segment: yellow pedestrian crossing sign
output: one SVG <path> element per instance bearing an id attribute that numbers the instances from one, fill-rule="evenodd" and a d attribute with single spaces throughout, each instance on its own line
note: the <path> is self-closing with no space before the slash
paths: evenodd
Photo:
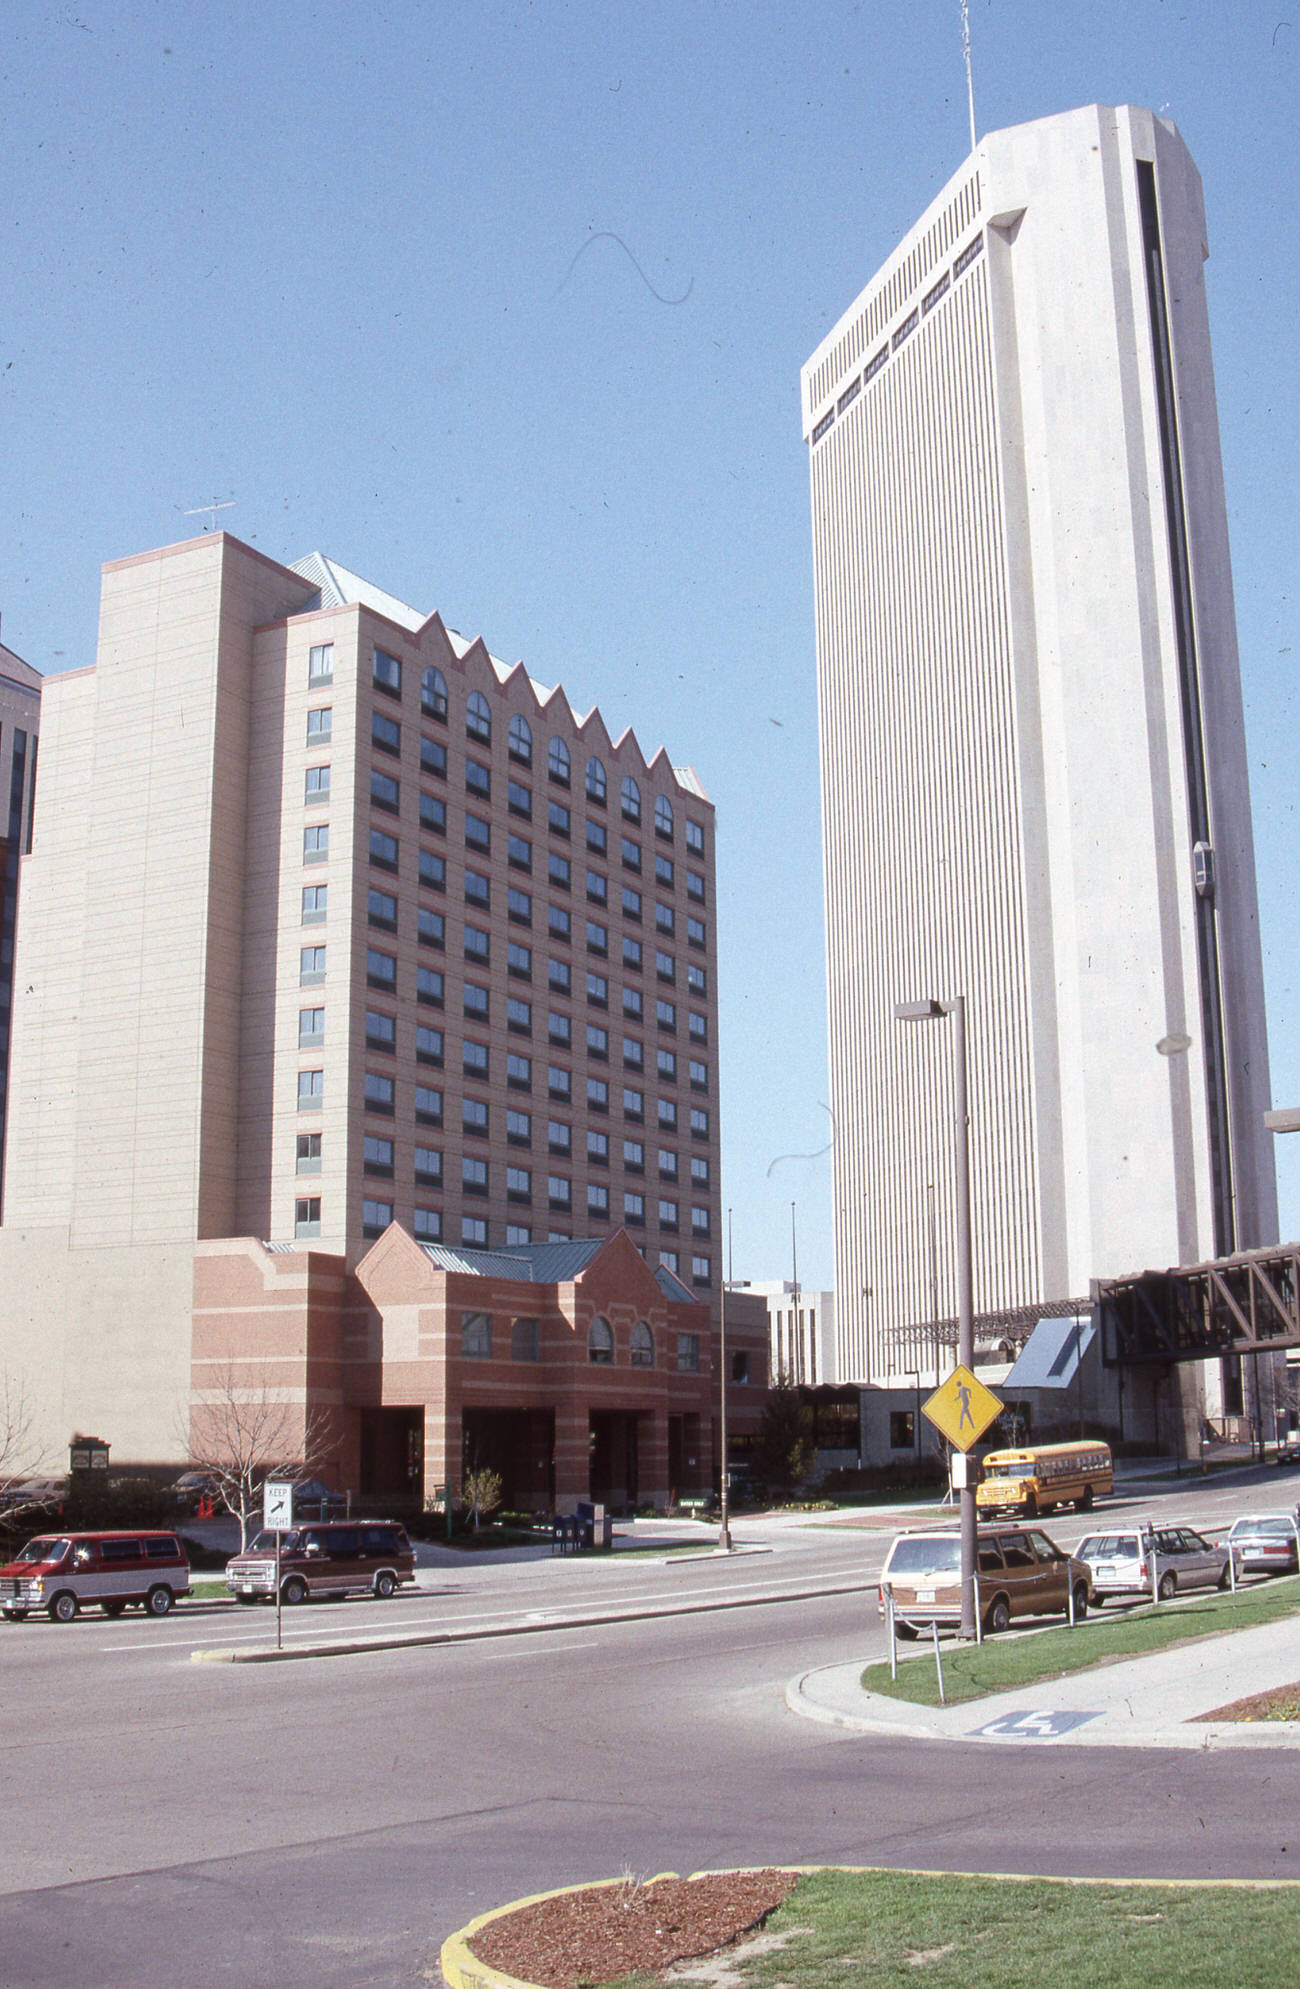
<path id="1" fill-rule="evenodd" d="M 923 1405 L 923 1412 L 950 1444 L 964 1452 L 974 1445 L 1000 1412 L 1002 1405 L 998 1397 L 980 1381 L 969 1368 L 959 1364 L 942 1386 L 933 1393 Z"/>

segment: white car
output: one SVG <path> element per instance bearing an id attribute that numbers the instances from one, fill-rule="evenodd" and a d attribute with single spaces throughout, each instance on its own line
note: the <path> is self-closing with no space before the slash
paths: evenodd
<path id="1" fill-rule="evenodd" d="M 1166 1601 L 1181 1591 L 1201 1587 L 1228 1588 L 1231 1580 L 1228 1547 L 1211 1543 L 1189 1527 L 1156 1527 L 1145 1523 L 1129 1528 L 1121 1527 L 1087 1536 L 1074 1551 L 1077 1558 L 1089 1566 L 1094 1604 L 1101 1605 L 1108 1596 L 1155 1594 Z"/>

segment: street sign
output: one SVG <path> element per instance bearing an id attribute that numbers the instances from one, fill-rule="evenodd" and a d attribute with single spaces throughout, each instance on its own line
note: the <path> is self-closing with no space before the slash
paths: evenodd
<path id="1" fill-rule="evenodd" d="M 263 1525 L 268 1530 L 283 1531 L 292 1527 L 293 1486 L 292 1482 L 267 1481 L 264 1486 L 264 1506 Z"/>
<path id="2" fill-rule="evenodd" d="M 981 1382 L 969 1368 L 959 1364 L 940 1388 L 933 1393 L 923 1405 L 923 1413 L 951 1445 L 964 1452 L 972 1446 L 1000 1413 L 1002 1405 L 998 1397 Z"/>

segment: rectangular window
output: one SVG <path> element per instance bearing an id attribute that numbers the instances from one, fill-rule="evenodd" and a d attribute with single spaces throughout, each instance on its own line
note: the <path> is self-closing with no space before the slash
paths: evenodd
<path id="1" fill-rule="evenodd" d="M 508 1110 L 506 1117 L 507 1142 L 516 1146 L 529 1146 L 531 1142 L 531 1115 L 517 1110 Z"/>
<path id="2" fill-rule="evenodd" d="M 688 1033 L 693 1041 L 706 1044 L 708 1040 L 708 1023 L 707 1016 L 700 1012 L 692 1010 L 688 1012 Z"/>
<path id="3" fill-rule="evenodd" d="M 623 867 L 636 872 L 640 872 L 642 865 L 641 846 L 632 839 L 625 836 L 621 838 L 621 858 Z"/>
<path id="4" fill-rule="evenodd" d="M 669 1099 L 659 1099 L 657 1109 L 657 1123 L 661 1129 L 676 1130 L 678 1123 L 677 1105 Z"/>
<path id="5" fill-rule="evenodd" d="M 485 798 L 490 797 L 491 785 L 491 773 L 489 767 L 472 759 L 467 759 L 465 767 L 466 791 Z"/>
<path id="6" fill-rule="evenodd" d="M 443 1174 L 443 1158 L 441 1150 L 418 1145 L 414 1148 L 414 1178 L 417 1185 L 425 1187 L 441 1187 Z"/>
<path id="7" fill-rule="evenodd" d="M 467 811 L 465 817 L 465 846 L 485 853 L 491 850 L 491 827 L 487 819 Z"/>
<path id="8" fill-rule="evenodd" d="M 687 985 L 691 992 L 702 996 L 707 994 L 707 970 L 694 963 L 687 963 Z"/>
<path id="9" fill-rule="evenodd" d="M 507 916 L 511 922 L 527 926 L 531 926 L 532 914 L 532 900 L 529 894 L 514 886 L 509 886 L 507 896 Z"/>
<path id="10" fill-rule="evenodd" d="M 507 1167 L 506 1178 L 507 1200 L 516 1203 L 528 1203 L 531 1198 L 531 1170 L 520 1167 Z"/>
<path id="11" fill-rule="evenodd" d="M 296 1238 L 309 1238 L 318 1237 L 320 1233 L 321 1201 L 319 1197 L 300 1198 L 295 1201 L 295 1222 L 294 1233 Z"/>
<path id="12" fill-rule="evenodd" d="M 402 665 L 399 660 L 383 649 L 376 647 L 373 652 L 373 681 L 375 688 L 391 696 L 401 698 Z"/>
<path id="13" fill-rule="evenodd" d="M 548 909 L 548 928 L 552 936 L 561 940 L 568 941 L 571 936 L 571 918 L 567 910 L 552 904 Z"/>
<path id="14" fill-rule="evenodd" d="M 625 1170 L 639 1174 L 644 1172 L 644 1158 L 645 1150 L 642 1142 L 625 1138 L 623 1144 L 623 1157 Z"/>
<path id="15" fill-rule="evenodd" d="M 697 1287 L 708 1287 L 711 1282 L 711 1265 L 708 1256 L 692 1256 L 691 1264 L 692 1270 L 692 1284 Z"/>
<path id="16" fill-rule="evenodd" d="M 370 926 L 396 932 L 398 907 L 396 896 L 371 886 L 367 895 L 367 919 Z"/>
<path id="17" fill-rule="evenodd" d="M 625 1036 L 623 1040 L 623 1063 L 626 1068 L 641 1070 L 644 1066 L 644 1052 L 642 1043 L 636 1038 Z"/>
<path id="18" fill-rule="evenodd" d="M 600 873 L 589 868 L 586 873 L 586 895 L 589 901 L 604 905 L 607 901 L 607 879 Z"/>
<path id="19" fill-rule="evenodd" d="M 330 765 L 321 765 L 307 768 L 305 774 L 305 805 L 317 805 L 328 803 L 330 796 Z"/>
<path id="20" fill-rule="evenodd" d="M 624 915 L 630 919 L 640 922 L 643 914 L 643 900 L 641 892 L 629 886 L 623 886 L 621 896 Z"/>
<path id="21" fill-rule="evenodd" d="M 676 1007 L 673 1002 L 660 998 L 656 1003 L 656 1016 L 658 1025 L 661 1030 L 675 1031 L 676 1025 Z"/>
<path id="22" fill-rule="evenodd" d="M 569 860 L 556 852 L 549 852 L 548 857 L 548 879 L 553 886 L 568 891 L 571 887 L 571 866 Z"/>
<path id="23" fill-rule="evenodd" d="M 704 851 L 704 833 L 703 828 L 699 823 L 687 818 L 685 826 L 685 840 L 687 849 L 696 855 L 702 855 Z"/>
<path id="24" fill-rule="evenodd" d="M 397 839 L 378 829 L 372 828 L 369 833 L 369 860 L 373 866 L 395 872 L 398 867 L 398 859 L 399 847 Z"/>
<path id="25" fill-rule="evenodd" d="M 603 856 L 607 850 L 607 834 L 604 824 L 589 820 L 586 823 L 586 843 L 589 850 Z"/>
<path id="26" fill-rule="evenodd" d="M 442 743 L 421 735 L 419 762 L 421 772 L 445 778 L 447 769 L 446 748 Z"/>
<path id="27" fill-rule="evenodd" d="M 710 1179 L 710 1164 L 708 1158 L 703 1156 L 692 1155 L 690 1162 L 690 1171 L 692 1182 L 697 1185 L 707 1187 Z"/>
<path id="28" fill-rule="evenodd" d="M 400 784 L 398 780 L 376 769 L 372 769 L 370 776 L 370 800 L 372 805 L 387 812 L 395 813 L 399 812 L 400 798 Z"/>
<path id="29" fill-rule="evenodd" d="M 565 1122 L 550 1120 L 548 1124 L 548 1150 L 553 1153 L 568 1155 L 571 1151 L 572 1139 L 571 1127 Z"/>
<path id="30" fill-rule="evenodd" d="M 417 912 L 417 937 L 420 944 L 440 949 L 445 949 L 445 920 L 442 914 L 425 908 L 420 908 Z"/>
<path id="31" fill-rule="evenodd" d="M 321 1133 L 308 1133 L 296 1135 L 296 1172 L 300 1175 L 319 1174 L 321 1170 Z"/>
<path id="32" fill-rule="evenodd" d="M 371 733 L 372 745 L 383 752 L 395 755 L 400 754 L 401 736 L 401 728 L 399 722 L 383 712 L 374 711 L 371 720 Z"/>
<path id="33" fill-rule="evenodd" d="M 569 1210 L 571 1203 L 571 1181 L 566 1177 L 552 1175 L 548 1177 L 548 1198 L 550 1206 L 555 1209 Z"/>
<path id="34" fill-rule="evenodd" d="M 532 1239 L 531 1229 L 527 1224 L 506 1223 L 506 1246 L 516 1246 L 528 1244 Z"/>
<path id="35" fill-rule="evenodd" d="M 474 869 L 467 869 L 464 878 L 464 895 L 467 902 L 484 909 L 490 908 L 490 881 L 487 875 Z"/>
<path id="36" fill-rule="evenodd" d="M 695 1334 L 677 1334 L 677 1368 L 679 1372 L 698 1373 L 700 1369 L 700 1345 L 699 1336 Z"/>
<path id="37" fill-rule="evenodd" d="M 466 1312 L 461 1315 L 461 1352 L 463 1358 L 491 1359 L 491 1322 L 489 1314 L 478 1312 Z"/>
<path id="38" fill-rule="evenodd" d="M 587 1101 L 589 1109 L 603 1113 L 608 1112 L 608 1083 L 603 1079 L 596 1077 L 588 1077 L 586 1084 Z"/>
<path id="39" fill-rule="evenodd" d="M 551 1010 L 548 1014 L 548 1039 L 553 1043 L 567 1046 L 571 1040 L 571 1022 L 569 1017 L 562 1012 Z"/>
<path id="40" fill-rule="evenodd" d="M 330 643 L 311 647 L 309 653 L 309 665 L 308 678 L 309 688 L 331 683 L 333 679 L 333 663 L 334 645 Z"/>
<path id="41" fill-rule="evenodd" d="M 568 962 L 551 956 L 548 960 L 548 983 L 551 989 L 568 995 L 571 990 L 571 970 Z"/>
<path id="42" fill-rule="evenodd" d="M 374 948 L 368 948 L 366 954 L 366 969 L 367 985 L 387 991 L 395 991 L 397 966 L 396 958 Z"/>
<path id="43" fill-rule="evenodd" d="M 532 953 L 530 948 L 518 942 L 509 941 L 507 951 L 507 961 L 508 973 L 515 978 L 531 979 L 532 969 Z"/>
<path id="44" fill-rule="evenodd" d="M 395 1084 L 393 1078 L 387 1074 L 367 1071 L 364 1077 L 364 1107 L 367 1112 L 392 1118 L 395 1111 Z"/>
<path id="45" fill-rule="evenodd" d="M 365 1038 L 367 1046 L 391 1053 L 396 1050 L 396 1024 L 393 1017 L 383 1012 L 367 1010 L 365 1017 Z"/>
<path id="46" fill-rule="evenodd" d="M 625 1017 L 639 1021 L 643 1018 L 643 998 L 640 990 L 625 986 L 622 992 L 622 1006 Z"/>
<path id="47" fill-rule="evenodd" d="M 375 1239 L 381 1236 L 391 1224 L 393 1219 L 393 1204 L 389 1201 L 372 1200 L 367 1198 L 362 1201 L 362 1235 L 368 1239 Z"/>
<path id="48" fill-rule="evenodd" d="M 464 1074 L 468 1077 L 486 1082 L 489 1074 L 489 1051 L 486 1045 L 467 1040 L 462 1044 L 462 1063 Z"/>
<path id="49" fill-rule="evenodd" d="M 464 929 L 463 938 L 465 958 L 486 963 L 490 957 L 490 938 L 487 930 L 467 924 Z"/>
<path id="50" fill-rule="evenodd" d="M 512 996 L 507 998 L 507 1025 L 509 1030 L 516 1033 L 531 1034 L 532 1024 L 532 1008 L 530 1003 L 517 997 Z"/>
<path id="51" fill-rule="evenodd" d="M 610 1204 L 608 1187 L 602 1183 L 589 1183 L 587 1187 L 587 1211 L 589 1216 L 601 1220 L 608 1219 Z"/>
<path id="52" fill-rule="evenodd" d="M 308 711 L 306 717 L 306 742 L 309 749 L 330 743 L 332 739 L 332 707 L 319 707 Z"/>
<path id="53" fill-rule="evenodd" d="M 507 788 L 507 802 L 509 812 L 525 819 L 531 819 L 532 811 L 532 792 L 520 782 L 510 779 Z"/>
<path id="54" fill-rule="evenodd" d="M 299 1009 L 298 1037 L 299 1047 L 314 1047 L 320 1045 L 324 1040 L 325 1011 L 323 1007 Z"/>
<path id="55" fill-rule="evenodd" d="M 586 923 L 586 942 L 588 952 L 601 956 L 608 955 L 608 928 L 600 922 L 589 920 Z"/>
<path id="56" fill-rule="evenodd" d="M 441 1068 L 444 1062 L 444 1036 L 441 1030 L 422 1025 L 416 1025 L 416 1058 L 419 1063 Z"/>
<path id="57" fill-rule="evenodd" d="M 657 1071 L 661 1080 L 667 1082 L 675 1082 L 677 1074 L 675 1053 L 665 1049 L 658 1049 L 656 1060 Z"/>
<path id="58" fill-rule="evenodd" d="M 689 1063 L 689 1081 L 692 1089 L 700 1091 L 708 1091 L 708 1065 L 698 1059 L 691 1059 Z"/>
<path id="59" fill-rule="evenodd" d="M 675 928 L 675 916 L 672 908 L 661 903 L 656 903 L 656 929 L 666 935 L 672 935 Z"/>
<path id="60" fill-rule="evenodd" d="M 586 1031 L 587 1050 L 590 1056 L 604 1061 L 608 1060 L 608 1031 L 604 1027 L 588 1023 Z"/>
<path id="61" fill-rule="evenodd" d="M 660 1147 L 658 1151 L 657 1162 L 660 1180 L 667 1180 L 676 1181 L 678 1177 L 678 1154 L 673 1150 Z"/>
<path id="62" fill-rule="evenodd" d="M 675 979 L 675 957 L 666 951 L 656 950 L 656 976 L 661 981 L 672 983 Z"/>
<path id="63" fill-rule="evenodd" d="M 486 1248 L 488 1240 L 488 1226 L 485 1218 L 462 1215 L 460 1227 L 462 1244 L 471 1247 Z"/>
<path id="64" fill-rule="evenodd" d="M 623 1094 L 623 1106 L 625 1118 L 639 1122 L 644 1119 L 645 1098 L 642 1091 L 625 1087 Z"/>
<path id="65" fill-rule="evenodd" d="M 414 1118 L 417 1123 L 426 1125 L 441 1126 L 443 1122 L 443 1096 L 442 1091 L 417 1084 L 414 1091 Z"/>
<path id="66" fill-rule="evenodd" d="M 479 1136 L 486 1136 L 489 1130 L 489 1114 L 487 1105 L 482 1101 L 468 1098 L 462 1101 L 462 1130 L 468 1134 Z"/>
<path id="67" fill-rule="evenodd" d="M 323 1102 L 324 1074 L 322 1070 L 305 1070 L 298 1073 L 298 1110 L 319 1109 Z"/>
<path id="68" fill-rule="evenodd" d="M 329 853 L 329 823 L 307 826 L 303 833 L 303 864 L 315 864 L 327 861 Z"/>
<path id="69" fill-rule="evenodd" d="M 486 1196 L 489 1191 L 489 1179 L 488 1162 L 475 1156 L 463 1156 L 461 1166 L 461 1184 L 463 1192 L 477 1196 Z"/>
<path id="70" fill-rule="evenodd" d="M 623 1196 L 623 1215 L 625 1223 L 634 1226 L 644 1226 L 645 1218 L 645 1196 L 639 1192 L 627 1190 Z"/>
<path id="71" fill-rule="evenodd" d="M 441 798 L 421 791 L 419 798 L 419 824 L 422 830 L 441 835 L 446 834 L 446 807 Z"/>
<path id="72" fill-rule="evenodd" d="M 445 985 L 443 972 L 418 965 L 416 972 L 416 995 L 418 1003 L 441 1008 L 444 1004 L 444 991 Z"/>
<path id="73" fill-rule="evenodd" d="M 608 1008 L 608 980 L 605 976 L 589 971 L 586 977 L 586 990 L 588 1004 L 603 1008 Z"/>
<path id="74" fill-rule="evenodd" d="M 507 1087 L 519 1090 L 531 1090 L 531 1058 L 510 1051 L 507 1056 Z"/>
<path id="75" fill-rule="evenodd" d="M 693 917 L 687 917 L 687 931 L 688 943 L 693 947 L 704 949 L 706 945 L 706 930 L 704 922 Z"/>
<path id="76" fill-rule="evenodd" d="M 439 1211 L 415 1205 L 413 1212 L 413 1234 L 418 1242 L 438 1242 L 442 1236 L 442 1216 Z"/>
<path id="77" fill-rule="evenodd" d="M 660 854 L 656 854 L 655 861 L 655 878 L 657 884 L 669 889 L 674 888 L 674 869 L 672 859 Z"/>
<path id="78" fill-rule="evenodd" d="M 548 825 L 551 833 L 567 839 L 571 831 L 571 815 L 568 807 L 554 800 L 549 800 L 547 813 Z"/>
<path id="79" fill-rule="evenodd" d="M 326 948 L 322 946 L 308 946 L 300 949 L 300 986 L 323 984 L 326 976 Z"/>
<path id="80" fill-rule="evenodd" d="M 661 1198 L 658 1203 L 658 1216 L 660 1228 L 675 1231 L 678 1227 L 678 1203 L 674 1200 Z"/>
<path id="81" fill-rule="evenodd" d="M 641 941 L 626 935 L 622 938 L 622 963 L 625 970 L 640 972 L 643 964 L 643 953 Z"/>
<path id="82" fill-rule="evenodd" d="M 708 1238 L 711 1233 L 710 1211 L 707 1207 L 696 1205 L 691 1209 L 691 1226 L 693 1236 Z"/>
<path id="83" fill-rule="evenodd" d="M 690 1113 L 690 1130 L 693 1137 L 700 1138 L 707 1138 L 709 1133 L 709 1116 L 707 1111 L 693 1107 Z"/>
<path id="84" fill-rule="evenodd" d="M 368 1135 L 363 1138 L 363 1172 L 368 1175 L 392 1178 L 394 1173 L 394 1145 L 391 1139 Z"/>
<path id="85" fill-rule="evenodd" d="M 548 1092 L 551 1097 L 567 1099 L 571 1097 L 571 1073 L 565 1068 L 552 1065 L 548 1067 Z"/>
<path id="86" fill-rule="evenodd" d="M 686 881 L 687 896 L 693 900 L 703 903 L 705 899 L 705 880 L 701 874 L 688 870 Z"/>

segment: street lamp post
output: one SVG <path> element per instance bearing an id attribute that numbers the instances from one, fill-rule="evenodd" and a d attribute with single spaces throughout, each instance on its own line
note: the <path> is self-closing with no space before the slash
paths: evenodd
<path id="1" fill-rule="evenodd" d="M 721 1452 L 719 1549 L 731 1553 L 733 1547 L 729 1522 L 728 1396 L 728 1359 L 726 1310 L 728 1283 L 733 1267 L 731 1260 L 732 1212 L 729 1208 L 727 1214 L 728 1272 L 721 1280 L 719 1353 L 720 1367 L 720 1446 Z"/>
<path id="2" fill-rule="evenodd" d="M 903 1021 L 928 1021 L 951 1015 L 953 1020 L 954 1118 L 957 1202 L 958 1308 L 958 1363 L 972 1369 L 974 1358 L 971 1201 L 969 1158 L 966 1013 L 964 995 L 944 1001 L 933 999 L 895 1003 L 894 1018 Z M 977 1518 L 974 1485 L 966 1481 L 960 1488 L 961 1566 L 961 1635 L 973 1639 L 976 1633 L 974 1583 L 977 1555 Z"/>

